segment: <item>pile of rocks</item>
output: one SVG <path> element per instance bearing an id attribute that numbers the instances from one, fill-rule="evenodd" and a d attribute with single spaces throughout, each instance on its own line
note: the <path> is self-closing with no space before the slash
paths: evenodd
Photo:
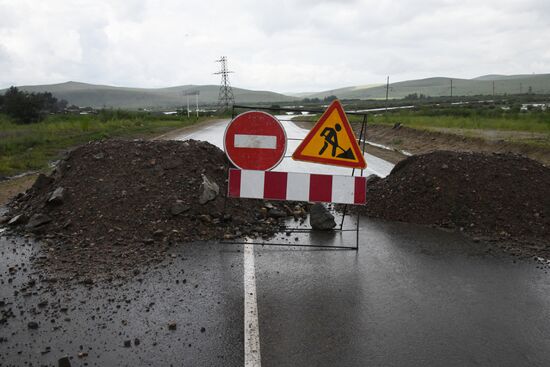
<path id="1" fill-rule="evenodd" d="M 163 258 L 166 250 L 177 243 L 204 240 L 232 239 L 243 236 L 270 236 L 279 230 L 284 218 L 288 216 L 304 218 L 306 208 L 298 203 L 267 204 L 259 200 L 226 198 L 227 159 L 222 151 L 209 143 L 190 140 L 185 142 L 169 141 L 129 141 L 112 140 L 85 144 L 69 153 L 50 176 L 40 175 L 31 189 L 9 203 L 9 213 L 0 219 L 15 231 L 32 233 L 42 239 L 48 247 L 47 256 L 43 256 L 41 261 L 56 269 L 70 271 L 78 275 L 109 273 L 114 269 L 129 270 L 143 263 Z"/>
<path id="2" fill-rule="evenodd" d="M 438 151 L 431 153 L 409 157 L 396 165 L 390 175 L 383 179 L 377 178 L 368 181 L 367 204 L 359 210 L 364 214 L 378 218 L 461 229 L 475 238 L 523 244 L 550 253 L 550 169 L 536 161 L 513 154 L 464 153 L 445 151 Z"/>

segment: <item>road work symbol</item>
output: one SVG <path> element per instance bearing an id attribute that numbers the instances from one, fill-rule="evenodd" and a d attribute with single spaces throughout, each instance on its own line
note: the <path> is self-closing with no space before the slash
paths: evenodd
<path id="1" fill-rule="evenodd" d="M 341 125 L 337 123 L 334 128 L 329 127 L 325 127 L 320 136 L 325 139 L 325 143 L 319 152 L 319 156 L 321 156 L 330 144 L 332 147 L 331 153 L 332 157 L 336 157 L 355 160 L 355 157 L 351 149 L 344 149 L 338 145 L 338 137 L 337 132 L 341 131 Z M 337 155 L 337 149 L 344 151 Z"/>
<path id="2" fill-rule="evenodd" d="M 292 157 L 294 160 L 298 160 L 332 165 L 356 168 L 366 168 L 366 163 L 352 129 L 348 121 L 342 106 L 338 100 L 335 100 L 327 109 L 316 124 L 295 151 Z"/>

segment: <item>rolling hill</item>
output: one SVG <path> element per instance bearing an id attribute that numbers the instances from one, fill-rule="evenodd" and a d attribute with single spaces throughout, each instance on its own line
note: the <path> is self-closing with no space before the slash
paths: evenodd
<path id="1" fill-rule="evenodd" d="M 525 93 L 530 90 L 534 93 L 550 93 L 550 74 L 526 74 L 524 75 L 488 75 L 470 79 L 462 79 L 443 77 L 438 77 L 390 83 L 390 87 L 389 94 L 390 98 L 402 98 L 413 93 L 422 94 L 435 97 L 440 96 L 449 96 L 451 93 L 451 79 L 453 87 L 453 95 L 493 95 L 493 82 L 495 89 L 495 94 L 510 94 Z M 324 91 L 317 93 L 313 93 L 302 97 L 317 98 L 323 98 L 329 95 L 335 95 L 342 99 L 380 99 L 385 98 L 386 90 L 385 84 L 372 87 L 350 87 Z"/>
<path id="2" fill-rule="evenodd" d="M 88 106 L 96 108 L 107 107 L 133 109 L 143 108 L 168 109 L 179 107 L 187 103 L 184 93 L 199 92 L 199 101 L 200 105 L 209 104 L 215 104 L 218 99 L 219 85 L 189 85 L 155 89 L 145 88 L 131 88 L 89 84 L 76 82 L 67 82 L 59 84 L 28 86 L 20 86 L 19 89 L 30 92 L 51 92 L 57 99 L 65 99 L 71 104 L 79 106 Z M 289 102 L 299 99 L 294 97 L 267 91 L 257 91 L 238 88 L 233 88 L 236 103 L 281 102 Z M 190 102 L 195 103 L 195 96 L 190 96 Z"/>
<path id="3" fill-rule="evenodd" d="M 213 105 L 217 102 L 219 86 L 215 85 L 188 85 L 163 88 L 132 88 L 97 85 L 75 82 L 68 82 L 59 84 L 28 86 L 21 86 L 20 89 L 30 92 L 42 92 L 49 91 L 57 98 L 66 100 L 71 104 L 79 106 L 89 106 L 97 108 L 106 107 L 133 109 L 143 108 L 162 109 L 172 109 L 186 104 L 186 98 L 184 94 L 196 91 L 200 93 L 199 100 L 200 105 Z M 435 97 L 440 96 L 450 96 L 452 79 L 453 95 L 493 95 L 493 88 L 497 95 L 524 93 L 550 93 L 550 74 L 499 75 L 493 74 L 470 79 L 463 79 L 443 77 L 438 77 L 390 83 L 389 98 L 401 98 L 414 93 Z M 341 99 L 384 99 L 386 94 L 386 86 L 382 84 L 370 84 L 372 85 L 353 86 L 313 93 L 292 93 L 288 95 L 267 91 L 261 91 L 233 88 L 236 104 L 259 103 L 285 103 L 300 100 L 304 98 L 323 98 L 334 94 Z M 0 90 L 1 94 L 6 90 Z M 193 103 L 194 97 L 190 97 Z"/>

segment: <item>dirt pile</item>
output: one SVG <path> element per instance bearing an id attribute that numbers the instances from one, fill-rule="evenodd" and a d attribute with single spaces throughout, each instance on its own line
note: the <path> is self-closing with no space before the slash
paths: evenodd
<path id="1" fill-rule="evenodd" d="M 268 236 L 279 230 L 279 220 L 295 212 L 295 208 L 267 205 L 258 200 L 238 200 L 226 199 L 227 160 L 223 152 L 210 143 L 194 141 L 121 141 L 114 140 L 87 144 L 71 152 L 58 166 L 51 176 L 39 176 L 32 188 L 11 202 L 9 214 L 5 218 L 17 232 L 33 232 L 47 243 L 47 256 L 40 257 L 42 262 L 56 269 L 79 275 L 110 273 L 114 269 L 122 271 L 136 269 L 136 265 L 163 258 L 167 249 L 177 243 L 199 240 L 230 239 L 243 235 Z"/>
<path id="2" fill-rule="evenodd" d="M 409 157 L 396 165 L 389 176 L 383 179 L 368 180 L 367 205 L 360 209 L 362 213 L 378 218 L 461 229 L 473 236 L 492 240 L 518 242 L 550 253 L 550 169 L 535 161 L 512 154 L 461 153 L 445 151 L 437 151 L 431 153 Z"/>

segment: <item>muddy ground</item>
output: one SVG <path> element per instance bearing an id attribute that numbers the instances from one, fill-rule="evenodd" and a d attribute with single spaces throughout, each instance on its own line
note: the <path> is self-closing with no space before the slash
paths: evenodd
<path id="1" fill-rule="evenodd" d="M 6 205 L 10 200 L 18 194 L 24 192 L 31 187 L 35 180 L 38 175 L 38 173 L 34 174 L 30 174 L 22 177 L 13 178 L 1 181 L 0 182 L 0 206 Z"/>

